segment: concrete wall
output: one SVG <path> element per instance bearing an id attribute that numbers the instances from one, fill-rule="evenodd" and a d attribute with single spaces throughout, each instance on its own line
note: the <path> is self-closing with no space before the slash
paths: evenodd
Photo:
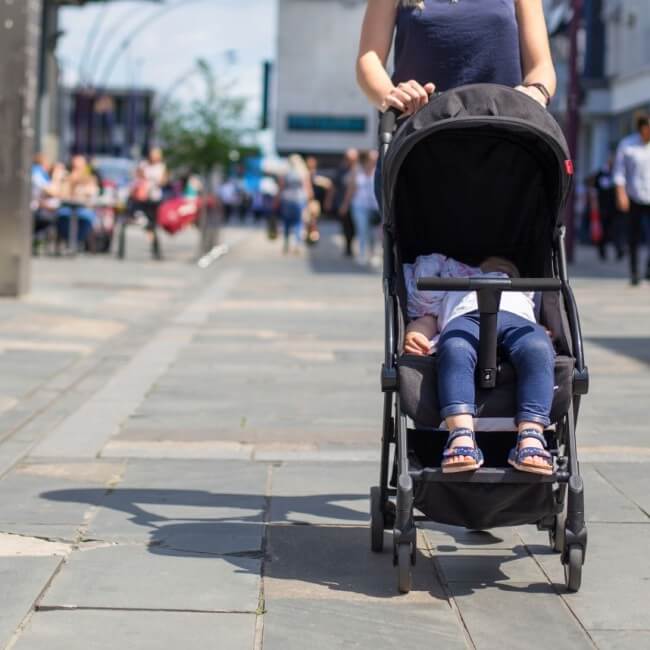
<path id="1" fill-rule="evenodd" d="M 35 121 L 35 110 L 37 90 L 38 51 L 41 20 L 41 0 L 20 0 L 20 2 L 0 2 L 0 120 L 0 236 L 0 296 L 16 296 L 28 291 L 30 284 L 32 216 L 30 211 L 31 163 L 36 126 Z"/>
<path id="2" fill-rule="evenodd" d="M 366 4 L 365 0 L 279 0 L 278 48 L 275 87 L 275 115 L 276 145 L 279 152 L 286 153 L 293 151 L 321 153 L 339 153 L 350 147 L 365 149 L 376 146 L 376 113 L 357 86 L 355 75 L 355 62 L 357 54 L 360 28 Z M 298 131 L 288 129 L 288 115 L 339 116 L 366 118 L 366 130 L 362 134 L 334 132 Z"/>

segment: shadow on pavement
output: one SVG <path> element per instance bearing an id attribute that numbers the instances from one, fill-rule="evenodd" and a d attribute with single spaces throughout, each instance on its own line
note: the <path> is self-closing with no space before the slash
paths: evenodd
<path id="1" fill-rule="evenodd" d="M 650 337 L 640 337 L 588 337 L 586 340 L 611 351 L 619 355 L 623 355 L 646 364 L 650 366 Z"/>
<path id="2" fill-rule="evenodd" d="M 336 235 L 340 232 L 340 226 L 337 222 L 325 221 L 320 226 L 321 238 L 316 245 L 308 246 L 306 252 L 311 270 L 316 273 L 329 274 L 378 275 L 378 271 L 374 270 L 367 266 L 363 266 L 357 263 L 354 258 L 344 256 L 342 244 L 338 244 Z"/>
<path id="3" fill-rule="evenodd" d="M 221 494 L 198 490 L 128 489 L 70 489 L 42 493 L 41 497 L 50 501 L 83 503 L 100 506 L 97 519 L 104 513 L 112 511 L 127 515 L 121 522 L 111 518 L 105 534 L 90 531 L 88 541 L 110 541 L 139 538 L 142 534 L 137 527 L 146 529 L 148 551 L 157 555 L 213 558 L 218 557 L 232 564 L 242 573 L 258 572 L 259 567 L 250 560 L 265 559 L 265 576 L 279 582 L 277 588 L 280 592 L 300 582 L 307 589 L 323 589 L 356 593 L 375 598 L 392 598 L 397 596 L 396 573 L 391 560 L 392 541 L 390 533 L 386 533 L 384 553 L 379 554 L 370 552 L 368 526 L 360 523 L 367 515 L 341 504 L 364 500 L 365 496 L 357 494 L 328 494 L 304 496 L 272 496 L 241 494 Z M 501 567 L 528 554 L 523 547 L 490 555 L 455 553 L 457 547 L 441 545 L 433 549 L 436 562 L 456 595 L 490 587 L 532 593 L 548 592 L 552 587 L 547 583 L 512 584 Z M 435 598 L 446 599 L 446 594 L 424 549 L 419 548 L 413 579 L 413 592 L 424 592 Z M 488 545 L 502 541 L 487 531 L 470 532 L 441 525 L 440 530 L 461 540 L 463 544 Z M 224 509 L 223 517 L 195 516 L 199 508 Z M 332 524 L 304 523 L 315 519 L 336 521 Z M 267 512 L 266 539 L 264 543 L 265 508 Z M 155 513 L 156 509 L 169 512 L 167 516 Z M 115 524 L 115 534 L 111 530 L 111 524 Z"/>

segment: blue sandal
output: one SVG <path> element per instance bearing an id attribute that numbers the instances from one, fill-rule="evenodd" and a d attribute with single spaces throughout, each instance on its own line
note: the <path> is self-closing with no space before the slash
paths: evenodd
<path id="1" fill-rule="evenodd" d="M 441 465 L 442 473 L 454 473 L 477 470 L 484 464 L 484 457 L 482 452 L 476 445 L 475 434 L 471 429 L 459 428 L 452 431 L 449 435 L 443 454 Z M 474 447 L 450 447 L 451 442 L 460 437 L 471 437 L 474 443 Z M 457 458 L 463 456 L 470 457 L 474 460 L 470 462 L 460 462 L 448 463 L 450 459 Z"/>
<path id="2" fill-rule="evenodd" d="M 549 475 L 553 474 L 553 465 L 552 456 L 547 450 L 547 443 L 545 437 L 540 433 L 532 428 L 519 433 L 517 437 L 517 445 L 509 452 L 508 463 L 518 470 L 526 472 L 545 475 Z M 532 438 L 537 440 L 543 444 L 543 449 L 535 447 L 528 447 L 520 448 L 521 441 L 527 438 Z M 524 462 L 526 458 L 535 457 L 543 458 L 547 462 L 546 466 Z"/>

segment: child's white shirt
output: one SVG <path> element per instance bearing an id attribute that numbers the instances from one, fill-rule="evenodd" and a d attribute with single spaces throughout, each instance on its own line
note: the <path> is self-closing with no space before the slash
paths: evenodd
<path id="1" fill-rule="evenodd" d="M 438 254 L 417 257 L 414 264 L 404 264 L 403 268 L 407 297 L 407 314 L 410 319 L 431 315 L 437 318 L 439 333 L 443 332 L 445 328 L 453 319 L 479 309 L 476 292 L 448 291 L 418 291 L 417 280 L 423 277 L 508 277 L 507 274 L 496 272 L 483 273 L 480 268 L 467 265 L 448 257 Z M 535 322 L 533 292 L 502 292 L 499 310 L 516 314 L 531 322 Z M 432 340 L 432 350 L 437 343 L 439 334 Z"/>

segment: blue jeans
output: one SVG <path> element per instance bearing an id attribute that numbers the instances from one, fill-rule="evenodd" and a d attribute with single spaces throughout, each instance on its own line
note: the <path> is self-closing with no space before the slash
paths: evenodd
<path id="1" fill-rule="evenodd" d="M 517 405 L 516 422 L 534 422 L 548 427 L 554 391 L 554 351 L 549 337 L 542 327 L 510 312 L 499 312 L 497 319 L 497 341 L 504 356 L 515 368 L 517 377 Z M 442 417 L 464 414 L 476 415 L 475 392 L 475 382 L 479 343 L 479 312 L 475 311 L 452 319 L 442 332 L 438 346 L 439 365 L 438 376 L 438 391 Z"/>
<path id="2" fill-rule="evenodd" d="M 283 201 L 281 205 L 281 216 L 284 228 L 284 237 L 285 245 L 288 245 L 290 236 L 293 233 L 296 245 L 300 242 L 302 237 L 302 215 L 305 208 L 305 204 L 301 202 L 287 201 Z"/>
<path id="3" fill-rule="evenodd" d="M 359 247 L 359 255 L 360 259 L 365 259 L 367 250 L 369 244 L 370 226 L 371 210 L 358 206 L 352 205 L 351 211 Z"/>

